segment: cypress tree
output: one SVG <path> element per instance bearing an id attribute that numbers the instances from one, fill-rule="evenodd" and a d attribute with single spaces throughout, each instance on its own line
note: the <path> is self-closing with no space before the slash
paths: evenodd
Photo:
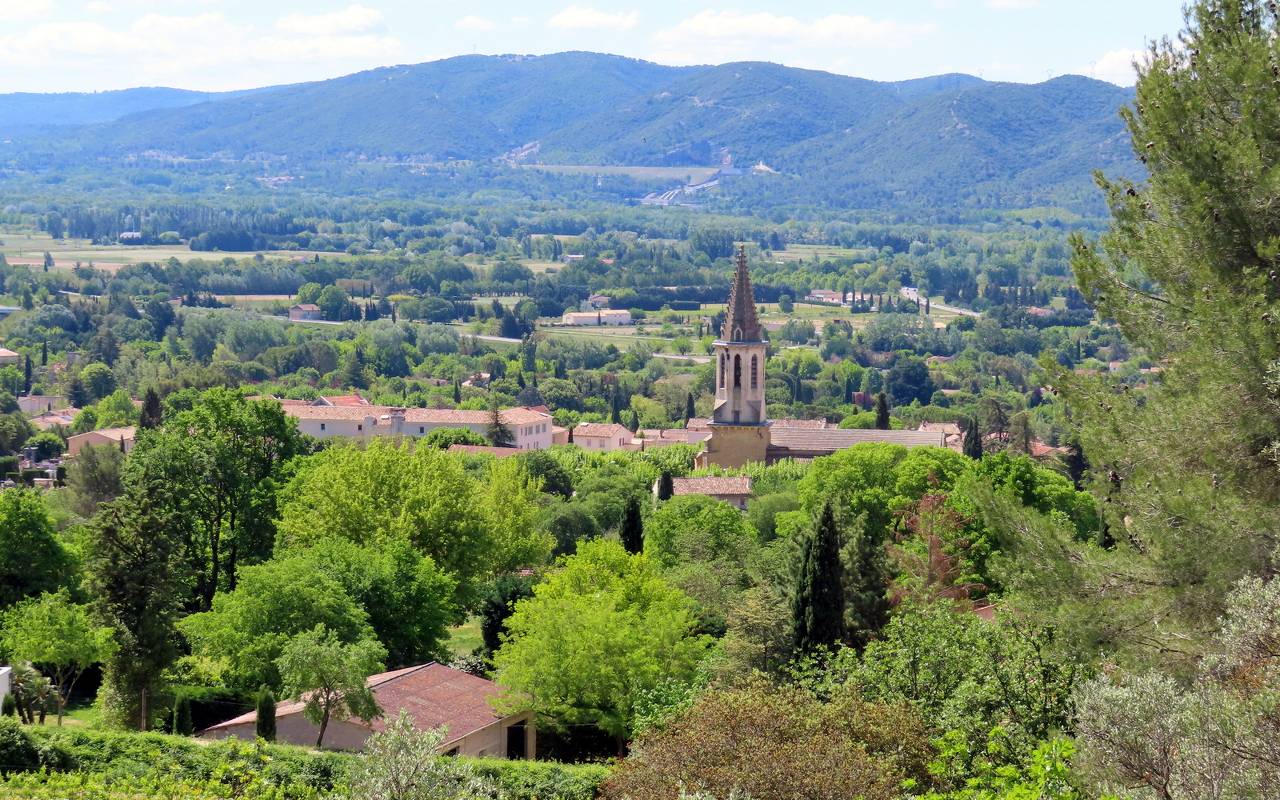
<path id="1" fill-rule="evenodd" d="M 963 454 L 968 457 L 979 461 L 983 456 L 983 452 L 982 439 L 979 430 L 976 418 L 971 417 L 965 423 L 964 437 L 963 441 L 962 450 Z"/>
<path id="2" fill-rule="evenodd" d="M 188 736 L 194 734 L 194 729 L 189 698 L 185 695 L 180 695 L 175 702 L 172 725 L 173 733 L 177 735 Z"/>
<path id="3" fill-rule="evenodd" d="M 883 542 L 877 537 L 871 536 L 865 529 L 858 533 L 850 562 L 850 571 L 847 577 L 845 598 L 848 610 L 847 640 L 860 651 L 888 623 L 889 605 L 887 594 L 891 575 Z"/>
<path id="4" fill-rule="evenodd" d="M 453 399 L 455 403 L 461 403 L 461 388 L 460 383 L 456 378 L 453 385 Z"/>
<path id="5" fill-rule="evenodd" d="M 628 500 L 624 510 L 624 515 L 620 532 L 621 542 L 628 553 L 637 554 L 643 552 L 643 524 L 639 502 L 633 497 Z"/>
<path id="6" fill-rule="evenodd" d="M 886 394 L 882 391 L 877 396 L 875 406 L 875 428 L 881 430 L 890 430 L 890 417 L 889 406 Z"/>
<path id="7" fill-rule="evenodd" d="M 163 420 L 163 414 L 158 394 L 150 387 L 145 393 L 143 405 L 140 415 L 139 427 L 146 429 L 156 428 L 160 426 Z"/>
<path id="8" fill-rule="evenodd" d="M 30 394 L 32 385 L 33 369 L 33 363 L 29 354 L 25 356 L 24 369 L 24 381 L 23 394 Z"/>
<path id="9" fill-rule="evenodd" d="M 41 366 L 47 366 L 48 362 L 48 347 L 47 340 L 42 341 L 41 356 Z"/>
<path id="10" fill-rule="evenodd" d="M 673 479 L 670 473 L 664 470 L 661 474 L 658 482 L 657 497 L 658 501 L 664 501 L 673 497 Z"/>
<path id="11" fill-rule="evenodd" d="M 686 394 L 686 400 L 684 417 L 684 421 L 687 423 L 690 418 L 696 416 L 695 402 L 692 393 Z"/>
<path id="12" fill-rule="evenodd" d="M 829 503 L 824 508 L 817 528 L 813 535 L 807 538 L 803 546 L 792 606 L 793 616 L 794 646 L 798 652 L 810 651 L 819 647 L 831 647 L 844 639 L 844 611 L 843 570 L 841 562 L 839 536 L 832 508 Z"/>
<path id="13" fill-rule="evenodd" d="M 255 727 L 257 736 L 269 742 L 274 741 L 276 737 L 276 701 L 269 687 L 263 685 L 259 692 L 256 703 L 256 720 Z"/>

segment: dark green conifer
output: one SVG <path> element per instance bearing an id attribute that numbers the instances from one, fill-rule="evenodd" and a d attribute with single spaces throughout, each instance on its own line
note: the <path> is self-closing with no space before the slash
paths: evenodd
<path id="1" fill-rule="evenodd" d="M 843 570 L 841 565 L 839 536 L 832 507 L 828 503 L 824 508 L 815 533 L 804 542 L 792 605 L 793 617 L 794 647 L 800 652 L 810 651 L 820 647 L 831 647 L 844 640 L 844 616 Z"/>
<path id="2" fill-rule="evenodd" d="M 637 554 L 643 552 L 643 521 L 641 515 L 640 503 L 633 497 L 628 500 L 624 510 L 624 514 L 620 534 L 621 542 L 628 553 Z"/>
<path id="3" fill-rule="evenodd" d="M 886 394 L 883 391 L 877 394 L 875 405 L 875 428 L 881 430 L 889 430 L 891 426 L 889 405 Z"/>
<path id="4" fill-rule="evenodd" d="M 276 700 L 269 687 L 263 685 L 258 694 L 256 704 L 256 718 L 255 727 L 257 736 L 269 742 L 274 741 L 276 737 Z"/>

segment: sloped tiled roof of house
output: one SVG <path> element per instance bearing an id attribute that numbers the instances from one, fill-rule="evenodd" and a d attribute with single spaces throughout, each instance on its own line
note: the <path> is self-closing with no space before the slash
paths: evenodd
<path id="1" fill-rule="evenodd" d="M 940 432 L 947 436 L 962 435 L 963 432 L 958 423 L 952 422 L 935 422 L 925 421 L 920 424 L 917 430 L 921 431 L 936 432 Z"/>
<path id="2" fill-rule="evenodd" d="M 805 419 L 783 418 L 772 421 L 772 427 L 776 429 L 783 428 L 806 430 L 823 430 L 837 427 L 823 419 Z"/>
<path id="3" fill-rule="evenodd" d="M 672 478 L 673 495 L 748 496 L 752 494 L 752 484 L 750 476 L 739 476 L 737 477 L 706 477 Z"/>
<path id="4" fill-rule="evenodd" d="M 385 715 L 368 722 L 353 717 L 349 722 L 374 731 L 384 730 L 386 718 L 394 718 L 402 708 L 413 718 L 416 727 L 421 730 L 429 730 L 443 725 L 447 727 L 447 738 L 442 747 L 504 719 L 495 712 L 488 700 L 502 690 L 496 683 L 432 661 L 426 664 L 369 676 L 365 681 Z M 305 704 L 301 702 L 283 702 L 276 707 L 276 719 L 302 713 Z M 256 721 L 256 712 L 252 711 L 206 729 L 212 731 Z"/>
<path id="5" fill-rule="evenodd" d="M 786 449 L 809 453 L 833 452 L 866 442 L 883 442 L 902 445 L 907 447 L 924 446 L 944 447 L 946 437 L 941 432 L 864 429 L 845 430 L 831 429 L 817 431 L 789 428 L 782 428 L 771 431 L 771 448 Z"/>
<path id="6" fill-rule="evenodd" d="M 632 435 L 631 431 L 623 425 L 615 423 L 581 423 L 573 428 L 574 439 L 581 437 L 604 438 L 612 439 L 616 437 L 630 439 Z"/>
<path id="7" fill-rule="evenodd" d="M 294 305 L 292 308 L 303 311 L 312 311 L 317 312 L 320 310 L 318 305 L 313 303 L 300 303 Z"/>
<path id="8" fill-rule="evenodd" d="M 325 396 L 316 401 L 315 404 L 320 405 L 343 406 L 356 406 L 367 407 L 371 405 L 368 401 L 358 394 L 350 394 L 348 395 Z"/>
<path id="9" fill-rule="evenodd" d="M 481 410 L 410 408 L 368 405 L 356 406 L 290 406 L 282 406 L 286 415 L 300 419 L 323 420 L 362 420 L 368 417 L 387 418 L 393 415 L 403 415 L 405 422 L 412 423 L 437 424 L 482 425 L 490 422 L 490 411 Z M 500 413 L 501 421 L 506 425 L 517 425 L 530 424 L 550 420 L 550 415 L 521 407 L 503 409 Z"/>

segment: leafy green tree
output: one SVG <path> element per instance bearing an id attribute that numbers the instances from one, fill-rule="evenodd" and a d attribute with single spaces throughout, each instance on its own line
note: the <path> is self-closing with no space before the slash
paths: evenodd
<path id="1" fill-rule="evenodd" d="M 560 497 L 567 500 L 573 496 L 574 488 L 572 474 L 553 456 L 545 450 L 532 450 L 517 457 L 531 478 L 539 480 L 543 492 Z"/>
<path id="2" fill-rule="evenodd" d="M 487 525 L 495 544 L 491 557 L 493 570 L 500 573 L 541 566 L 547 562 L 556 544 L 554 538 L 536 524 L 543 498 L 540 481 L 528 473 L 523 460 L 512 458 L 492 459 L 479 496 L 487 519 Z"/>
<path id="3" fill-rule="evenodd" d="M 97 401 L 111 394 L 116 388 L 116 378 L 110 367 L 103 363 L 96 362 L 86 365 L 80 372 L 80 377 L 91 400 Z"/>
<path id="4" fill-rule="evenodd" d="M 673 478 L 669 472 L 665 470 L 660 474 L 656 495 L 658 501 L 665 501 L 671 499 L 674 493 Z"/>
<path id="5" fill-rule="evenodd" d="M 170 510 L 184 527 L 185 554 L 197 579 L 198 609 L 207 610 L 220 586 L 234 588 L 241 563 L 258 563 L 271 555 L 277 506 L 276 483 L 282 476 L 284 464 L 304 449 L 294 421 L 285 416 L 278 403 L 267 401 L 245 401 L 240 393 L 216 387 L 194 397 L 190 408 L 171 414 L 162 426 L 140 439 L 125 466 L 125 484 L 136 482 L 141 474 L 164 473 L 177 490 L 164 495 L 176 505 Z"/>
<path id="6" fill-rule="evenodd" d="M 73 603 L 65 589 L 27 600 L 7 610 L 3 616 L 3 643 L 10 657 L 18 661 L 33 663 L 48 671 L 55 693 L 58 724 L 62 724 L 66 704 L 78 679 L 85 669 L 106 659 L 114 650 L 113 630 L 95 624 L 87 607 Z"/>
<path id="7" fill-rule="evenodd" d="M 553 502 L 543 509 L 538 519 L 538 526 L 552 536 L 555 541 L 554 556 L 561 556 L 573 553 L 578 543 L 599 536 L 600 532 L 594 518 L 577 503 L 567 502 Z"/>
<path id="8" fill-rule="evenodd" d="M 84 540 L 86 582 L 97 616 L 114 629 L 117 647 L 105 665 L 103 687 L 99 694 L 108 724 L 147 730 L 156 709 L 152 703 L 163 673 L 177 656 L 175 621 L 189 585 L 189 575 L 182 565 L 182 529 L 171 516 L 174 503 L 163 495 L 177 489 L 161 474 L 138 475 L 127 494 L 103 506 L 87 528 Z"/>
<path id="9" fill-rule="evenodd" d="M 841 545 L 833 511 L 829 505 L 824 509 L 813 536 L 806 539 L 803 545 L 793 597 L 793 639 L 796 649 L 801 652 L 808 652 L 820 647 L 833 647 L 842 641 L 845 636 L 843 578 L 840 551 Z"/>
<path id="10" fill-rule="evenodd" d="M 457 581 L 456 606 L 463 609 L 473 600 L 480 580 L 491 573 L 497 538 L 488 527 L 475 481 L 464 471 L 458 459 L 428 448 L 411 448 L 374 439 L 365 447 L 344 446 L 330 447 L 299 462 L 291 480 L 281 490 L 278 546 L 281 550 L 307 546 L 326 538 L 337 537 L 371 547 L 406 539 Z"/>
<path id="11" fill-rule="evenodd" d="M 275 741 L 277 732 L 276 717 L 276 700 L 271 688 L 263 684 L 258 691 L 255 704 L 255 732 L 257 737 L 269 742 Z"/>
<path id="12" fill-rule="evenodd" d="M 314 628 L 296 635 L 285 644 L 276 664 L 283 681 L 284 691 L 292 701 L 304 703 L 304 716 L 319 727 L 315 747 L 322 748 L 324 735 L 331 720 L 342 720 L 353 716 L 369 721 L 382 713 L 366 683 L 367 677 L 383 669 L 384 648 L 374 639 L 364 639 L 347 643 L 318 623 Z"/>
<path id="13" fill-rule="evenodd" d="M 342 583 L 310 559 L 293 556 L 241 569 L 241 580 L 235 590 L 217 595 L 210 611 L 189 615 L 178 626 L 191 645 L 193 654 L 206 669 L 230 685 L 245 689 L 262 685 L 280 688 L 282 678 L 275 665 L 289 639 L 320 625 L 332 635 L 348 643 L 375 636 L 366 612 L 351 596 Z"/>
<path id="14" fill-rule="evenodd" d="M 485 652 L 490 656 L 501 646 L 503 634 L 506 630 L 506 622 L 514 610 L 515 603 L 533 595 L 532 588 L 535 582 L 532 577 L 518 574 L 502 575 L 495 579 L 481 602 L 479 613 L 481 633 Z"/>
<path id="15" fill-rule="evenodd" d="M 451 446 L 455 444 L 484 446 L 490 444 L 486 438 L 466 428 L 438 428 L 431 431 L 424 437 L 418 440 L 418 446 L 442 450 L 446 450 Z"/>
<path id="16" fill-rule="evenodd" d="M 534 596 L 516 603 L 515 612 L 507 621 L 508 639 L 494 656 L 497 681 L 509 690 L 498 703 L 503 710 L 533 709 L 559 725 L 593 724 L 616 737 L 620 745 L 630 728 L 638 696 L 665 678 L 688 679 L 709 647 L 709 638 L 695 634 L 696 618 L 691 599 L 667 584 L 646 556 L 629 554 L 618 544 L 603 539 L 580 544 L 577 554 L 563 560 L 562 569 L 534 588 Z"/>
<path id="17" fill-rule="evenodd" d="M 96 512 L 100 504 L 110 501 L 120 495 L 124 491 L 122 474 L 125 455 L 118 447 L 107 445 L 89 445 L 82 448 L 74 459 L 70 459 L 66 464 L 66 482 L 72 507 L 81 517 L 89 518 Z"/>
<path id="18" fill-rule="evenodd" d="M 42 495 L 34 490 L 10 489 L 0 491 L 0 610 L 27 598 L 45 592 L 56 591 L 74 577 L 71 557 L 58 538 Z"/>
<path id="19" fill-rule="evenodd" d="M 319 307 L 322 319 L 334 321 L 345 319 L 350 300 L 346 292 L 334 285 L 329 285 L 324 287 L 314 301 Z"/>
<path id="20" fill-rule="evenodd" d="M 36 458 L 40 460 L 51 459 L 61 454 L 65 448 L 65 441 L 53 431 L 42 431 L 29 438 L 23 448 L 34 448 Z"/>

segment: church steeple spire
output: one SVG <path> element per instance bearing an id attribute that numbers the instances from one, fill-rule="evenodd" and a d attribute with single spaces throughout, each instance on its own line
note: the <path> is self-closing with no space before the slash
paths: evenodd
<path id="1" fill-rule="evenodd" d="M 721 334 L 721 340 L 728 342 L 758 342 L 762 340 L 748 268 L 745 247 L 740 245 L 736 259 L 736 267 L 731 286 L 725 321 Z"/>

